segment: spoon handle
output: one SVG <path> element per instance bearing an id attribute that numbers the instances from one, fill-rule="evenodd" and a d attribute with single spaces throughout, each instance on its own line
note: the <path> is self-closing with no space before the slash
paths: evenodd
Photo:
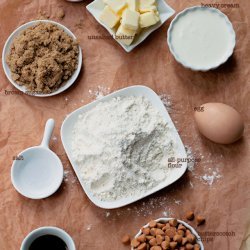
<path id="1" fill-rule="evenodd" d="M 55 123 L 54 119 L 48 119 L 46 123 L 44 132 L 43 139 L 41 145 L 41 146 L 49 148 L 49 144 L 50 140 L 54 127 Z"/>

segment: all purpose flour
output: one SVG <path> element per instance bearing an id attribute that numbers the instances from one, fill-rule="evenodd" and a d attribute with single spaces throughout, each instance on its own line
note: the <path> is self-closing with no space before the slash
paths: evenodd
<path id="1" fill-rule="evenodd" d="M 171 133 L 167 123 L 165 122 L 160 114 L 145 97 L 138 97 L 133 96 L 114 98 L 108 101 L 99 103 L 96 107 L 87 112 L 80 115 L 79 116 L 74 128 L 72 142 L 73 157 L 80 169 L 81 176 L 93 194 L 100 199 L 107 201 L 114 201 L 122 198 L 140 196 L 144 194 L 149 190 L 156 186 L 167 177 L 169 171 L 167 166 L 168 158 L 174 156 L 174 142 L 171 138 Z"/>

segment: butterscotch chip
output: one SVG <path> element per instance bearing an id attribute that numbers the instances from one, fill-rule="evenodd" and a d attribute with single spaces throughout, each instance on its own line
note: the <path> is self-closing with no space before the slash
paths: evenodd
<path id="1" fill-rule="evenodd" d="M 140 244 L 140 243 L 137 239 L 133 239 L 131 242 L 131 246 L 135 248 L 139 246 Z"/>
<path id="2" fill-rule="evenodd" d="M 149 227 L 151 228 L 156 227 L 157 224 L 156 221 L 153 220 L 149 222 Z"/>
<path id="3" fill-rule="evenodd" d="M 137 249 L 140 250 L 146 250 L 147 248 L 147 244 L 145 243 L 143 243 L 139 245 Z"/>
<path id="4" fill-rule="evenodd" d="M 186 233 L 182 230 L 177 230 L 177 234 L 180 234 L 178 235 L 184 236 L 185 234 Z"/>
<path id="5" fill-rule="evenodd" d="M 166 224 L 158 223 L 157 224 L 157 228 L 158 228 L 162 229 L 165 225 Z"/>
<path id="6" fill-rule="evenodd" d="M 161 250 L 163 249 L 159 246 L 154 246 L 149 249 L 151 250 Z"/>
<path id="7" fill-rule="evenodd" d="M 156 228 L 151 228 L 150 230 L 150 234 L 154 236 L 156 235 Z"/>
<path id="8" fill-rule="evenodd" d="M 186 227 L 184 225 L 180 224 L 179 223 L 178 229 L 181 230 L 186 231 Z"/>
<path id="9" fill-rule="evenodd" d="M 185 244 L 187 245 L 185 246 L 187 250 L 193 250 L 194 248 L 194 246 L 192 244 L 188 243 L 189 244 Z"/>
<path id="10" fill-rule="evenodd" d="M 170 245 L 170 242 L 166 241 L 163 241 L 161 244 L 162 249 L 167 250 L 165 249 L 169 249 Z"/>
<path id="11" fill-rule="evenodd" d="M 139 236 L 138 235 L 137 240 L 140 242 L 145 242 L 146 240 L 146 236 L 143 234 Z"/>
<path id="12" fill-rule="evenodd" d="M 192 221 L 194 218 L 194 212 L 190 211 L 189 210 L 186 214 L 186 216 L 185 216 L 187 220 Z"/>
<path id="13" fill-rule="evenodd" d="M 200 250 L 200 245 L 199 244 L 195 244 L 194 246 L 194 250 Z"/>
<path id="14" fill-rule="evenodd" d="M 156 239 L 157 245 L 161 245 L 161 244 L 163 241 L 163 236 L 159 235 L 156 235 Z"/>
<path id="15" fill-rule="evenodd" d="M 149 241 L 155 237 L 151 235 L 147 235 L 146 238 L 148 241 Z"/>
<path id="16" fill-rule="evenodd" d="M 168 236 L 169 238 L 173 238 L 175 235 L 175 231 L 171 229 L 167 229 L 165 233 L 167 237 Z"/>
<path id="17" fill-rule="evenodd" d="M 188 234 L 187 237 L 187 241 L 190 243 L 194 244 L 196 241 L 196 237 L 192 234 Z"/>
<path id="18" fill-rule="evenodd" d="M 177 235 L 174 236 L 173 239 L 175 242 L 180 243 L 182 242 L 182 236 L 177 234 Z"/>
<path id="19" fill-rule="evenodd" d="M 149 242 L 150 245 L 153 246 L 157 246 L 156 238 L 152 238 Z"/>
<path id="20" fill-rule="evenodd" d="M 198 227 L 199 226 L 205 223 L 205 218 L 201 216 L 197 216 L 196 220 L 197 222 Z"/>
<path id="21" fill-rule="evenodd" d="M 142 233 L 146 235 L 149 235 L 150 233 L 150 229 L 148 228 L 142 228 Z"/>
<path id="22" fill-rule="evenodd" d="M 164 235 L 166 234 L 162 231 L 164 230 L 159 229 L 156 229 L 156 235 Z"/>
<path id="23" fill-rule="evenodd" d="M 177 245 L 177 242 L 170 242 L 170 247 L 171 249 L 175 249 Z"/>
<path id="24" fill-rule="evenodd" d="M 185 245 L 188 241 L 186 237 L 182 238 L 182 245 Z"/>
<path id="25" fill-rule="evenodd" d="M 171 240 L 169 236 L 165 236 L 165 241 L 171 242 L 169 241 Z"/>
<path id="26" fill-rule="evenodd" d="M 178 221 L 175 219 L 173 219 L 169 221 L 170 226 L 176 227 L 178 225 Z"/>
<path id="27" fill-rule="evenodd" d="M 131 240 L 129 235 L 127 234 L 125 234 L 122 238 L 122 243 L 126 245 L 129 245 Z"/>

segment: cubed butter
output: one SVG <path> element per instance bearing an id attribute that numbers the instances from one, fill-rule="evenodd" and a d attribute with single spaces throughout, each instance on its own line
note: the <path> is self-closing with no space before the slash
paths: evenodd
<path id="1" fill-rule="evenodd" d="M 129 9 L 134 11 L 138 11 L 139 9 L 139 0 L 127 0 L 127 4 Z"/>
<path id="2" fill-rule="evenodd" d="M 136 33 L 136 31 L 128 29 L 127 29 L 121 24 L 118 29 L 116 33 L 116 40 L 117 40 L 126 45 L 130 45 L 133 41 Z"/>
<path id="3" fill-rule="evenodd" d="M 155 5 L 152 5 L 148 6 L 141 6 L 139 10 L 141 14 L 142 13 L 149 12 L 151 11 L 155 11 L 156 12 L 157 11 L 157 7 Z"/>
<path id="4" fill-rule="evenodd" d="M 140 15 L 140 24 L 141 28 L 145 28 L 156 24 L 160 19 L 158 15 L 156 15 L 152 10 L 151 12 L 147 12 Z"/>
<path id="5" fill-rule="evenodd" d="M 139 26 L 139 22 L 140 14 L 138 12 L 128 9 L 127 9 L 123 12 L 122 19 L 121 24 L 122 24 L 124 28 L 129 29 L 136 31 L 138 30 Z"/>
<path id="6" fill-rule="evenodd" d="M 156 1 L 154 0 L 139 0 L 139 5 L 142 6 L 146 6 L 155 5 L 156 3 Z"/>
<path id="7" fill-rule="evenodd" d="M 109 6 L 105 6 L 105 7 L 100 16 L 100 21 L 102 22 L 110 28 L 114 28 L 119 21 L 120 21 L 120 17 L 115 13 L 113 12 Z"/>
<path id="8" fill-rule="evenodd" d="M 105 0 L 106 4 L 116 13 L 120 12 L 121 10 L 125 8 L 127 4 L 126 0 Z"/>

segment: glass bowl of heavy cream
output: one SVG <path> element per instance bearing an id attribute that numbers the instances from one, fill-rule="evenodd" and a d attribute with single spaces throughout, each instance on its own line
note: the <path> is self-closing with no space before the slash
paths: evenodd
<path id="1" fill-rule="evenodd" d="M 188 8 L 179 13 L 173 20 L 168 31 L 168 46 L 175 59 L 185 67 L 197 71 L 206 71 L 217 68 L 222 64 L 226 62 L 233 53 L 234 48 L 236 44 L 236 36 L 232 25 L 227 16 L 217 9 L 197 6 Z"/>

